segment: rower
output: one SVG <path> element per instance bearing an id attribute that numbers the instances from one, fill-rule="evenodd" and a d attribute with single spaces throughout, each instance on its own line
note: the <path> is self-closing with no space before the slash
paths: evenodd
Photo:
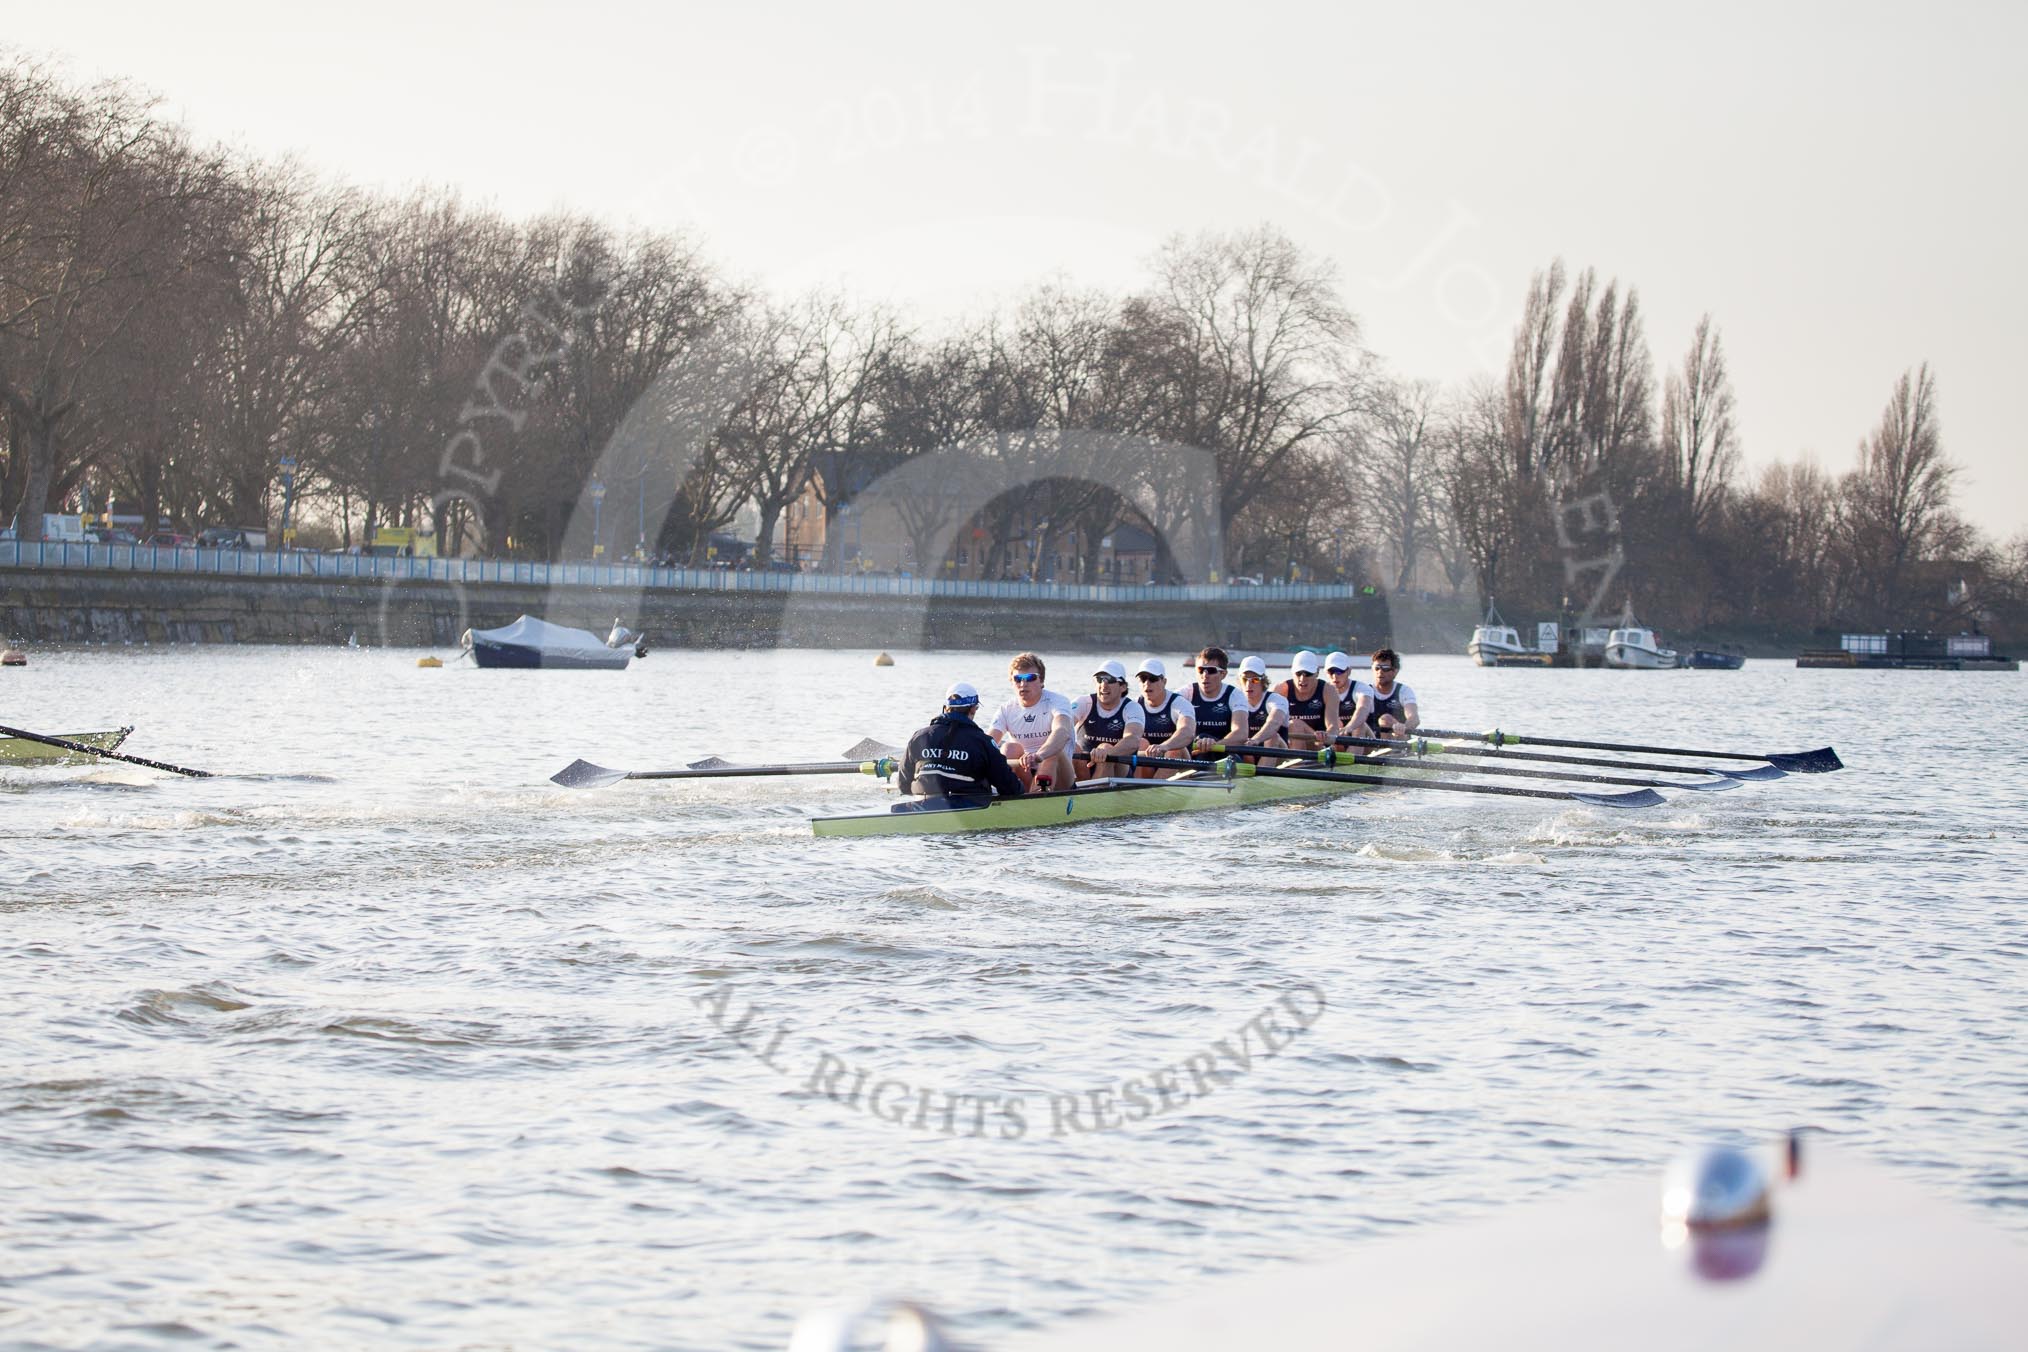
<path id="1" fill-rule="evenodd" d="M 1016 798 L 1024 792 L 1023 785 L 996 744 L 975 723 L 980 696 L 972 685 L 961 681 L 948 688 L 941 713 L 910 739 L 900 761 L 899 782 L 903 790 L 920 796 L 981 801 L 995 796 Z"/>
<path id="2" fill-rule="evenodd" d="M 1291 677 L 1275 686 L 1275 691 L 1286 701 L 1288 713 L 1287 743 L 1293 749 L 1316 750 L 1329 745 L 1340 732 L 1337 699 L 1319 678 L 1320 660 L 1313 651 L 1303 650 L 1294 655 L 1291 665 Z"/>
<path id="3" fill-rule="evenodd" d="M 1357 682 L 1358 697 L 1349 735 L 1405 741 L 1420 725 L 1416 696 L 1412 689 L 1396 680 L 1401 664 L 1399 654 L 1391 648 L 1384 647 L 1374 652 L 1371 659 L 1372 683 Z"/>
<path id="4" fill-rule="evenodd" d="M 1193 753 L 1208 750 L 1239 734 L 1236 730 L 1244 728 L 1244 697 L 1238 688 L 1224 682 L 1230 659 L 1225 649 L 1207 646 L 1197 654 L 1194 664 L 1198 679 L 1192 683 L 1188 693 L 1194 729 L 1190 746 Z"/>
<path id="5" fill-rule="evenodd" d="M 1072 718 L 1076 739 L 1073 766 L 1074 780 L 1112 775 L 1116 767 L 1108 763 L 1133 754 L 1144 744 L 1145 714 L 1141 705 L 1129 696 L 1125 668 L 1118 660 L 1104 662 L 1094 674 L 1095 692 L 1080 698 L 1073 707 Z"/>
<path id="6" fill-rule="evenodd" d="M 1240 666 L 1240 679 L 1244 711 L 1241 723 L 1235 725 L 1232 743 L 1278 748 L 1286 745 L 1283 735 L 1289 721 L 1289 706 L 1284 696 L 1268 688 L 1266 663 L 1259 656 L 1250 656 Z"/>
<path id="7" fill-rule="evenodd" d="M 1073 707 L 1062 695 L 1044 689 L 1046 669 L 1040 656 L 1026 652 L 1018 654 L 1009 663 L 1009 679 L 1016 696 L 1001 708 L 986 731 L 1001 743 L 1006 757 L 1026 788 L 1069 787 L 1073 782 L 1069 751 L 1073 733 Z"/>
<path id="8" fill-rule="evenodd" d="M 1349 735 L 1357 702 L 1359 684 L 1354 678 L 1353 660 L 1349 654 L 1341 650 L 1332 652 L 1324 659 L 1325 675 L 1330 687 L 1326 694 L 1328 698 L 1336 697 L 1338 719 L 1341 730 Z"/>
<path id="9" fill-rule="evenodd" d="M 1195 721 L 1190 701 L 1183 693 L 1169 691 L 1166 682 L 1166 666 L 1159 658 L 1149 657 L 1138 665 L 1137 678 L 1141 686 L 1141 694 L 1137 700 L 1142 710 L 1146 755 L 1170 758 L 1187 756 L 1195 733 Z M 1141 766 L 1135 773 L 1142 778 L 1152 778 L 1164 772 L 1153 766 Z"/>

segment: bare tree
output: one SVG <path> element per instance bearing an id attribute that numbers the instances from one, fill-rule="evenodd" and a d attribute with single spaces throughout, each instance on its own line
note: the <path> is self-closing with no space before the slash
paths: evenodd
<path id="1" fill-rule="evenodd" d="M 1155 362 L 1152 384 L 1159 394 L 1153 426 L 1143 429 L 1177 444 L 1201 446 L 1216 452 L 1219 472 L 1216 530 L 1222 536 L 1255 497 L 1266 491 L 1297 451 L 1319 443 L 1348 420 L 1364 398 L 1367 360 L 1357 321 L 1337 295 L 1332 269 L 1307 258 L 1288 238 L 1268 227 L 1231 235 L 1172 241 L 1156 259 L 1158 281 L 1147 310 L 1154 342 L 1139 345 L 1143 358 Z"/>
<path id="2" fill-rule="evenodd" d="M 1907 602 L 1912 565 L 1965 550 L 1972 534 L 1951 508 L 1951 485 L 1959 470 L 1942 452 L 1934 375 L 1927 364 L 1902 375 L 1874 433 L 1860 445 L 1861 465 L 1841 483 L 1842 514 L 1852 548 L 1858 589 L 1883 621 L 1896 621 Z"/>
<path id="3" fill-rule="evenodd" d="M 81 415 L 120 339 L 189 271 L 219 257 L 219 232 L 202 215 L 221 193 L 219 164 L 193 153 L 174 130 L 155 121 L 146 105 L 120 85 L 106 85 L 81 95 L 57 88 L 36 71 L 17 64 L 1 73 L 0 154 L 0 257 L 0 401 L 8 410 L 21 472 L 4 476 L 18 486 L 20 537 L 39 540 L 52 491 L 76 465 L 61 435 Z"/>
<path id="4" fill-rule="evenodd" d="M 1681 494 L 1684 514 L 1693 537 L 1710 524 L 1726 492 L 1739 460 L 1734 397 L 1727 371 L 1721 339 L 1708 314 L 1699 319 L 1691 347 L 1678 371 L 1670 373 L 1665 384 L 1661 440 L 1668 468 Z"/>
<path id="5" fill-rule="evenodd" d="M 1439 389 L 1429 381 L 1388 381 L 1378 388 L 1361 425 L 1352 469 L 1355 485 L 1354 497 L 1364 504 L 1364 516 L 1377 538 L 1381 557 L 1393 564 L 1394 590 L 1405 591 L 1411 586 L 1418 562 L 1429 544 L 1427 537 L 1437 498 Z"/>

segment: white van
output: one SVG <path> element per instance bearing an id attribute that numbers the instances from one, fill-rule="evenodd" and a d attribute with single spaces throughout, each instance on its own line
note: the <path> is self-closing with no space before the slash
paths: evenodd
<path id="1" fill-rule="evenodd" d="M 45 513 L 43 517 L 43 541 L 51 543 L 86 543 L 88 539 L 82 516 Z M 5 532 L 0 532 L 0 539 L 12 540 L 18 538 L 18 515 Z"/>

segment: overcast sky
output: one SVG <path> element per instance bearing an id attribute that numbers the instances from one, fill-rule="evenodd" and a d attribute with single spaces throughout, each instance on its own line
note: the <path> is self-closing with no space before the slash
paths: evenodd
<path id="1" fill-rule="evenodd" d="M 1400 374 L 1450 381 L 1501 369 L 1529 275 L 1556 257 L 1638 288 L 1659 373 L 1679 360 L 1701 312 L 1712 313 L 1727 346 L 1749 466 L 1809 454 L 1834 472 L 1849 468 L 1902 371 L 1926 360 L 1937 368 L 1946 450 L 1965 467 L 1959 505 L 1996 537 L 2028 527 L 2028 457 L 2012 395 L 2028 365 L 2028 266 L 2023 263 L 2026 5 L 1641 6 L 1565 4 L 1102 6 L 697 5 L 344 3 L 310 11 L 273 2 L 2 4 L 0 41 L 62 60 L 75 77 L 123 76 L 152 91 L 198 138 L 299 157 L 351 182 L 392 191 L 435 182 L 518 215 L 569 207 L 625 224 L 694 229 L 729 272 L 768 286 L 838 285 L 932 321 L 979 310 L 1051 276 L 1122 292 L 1139 284 L 1151 251 L 1168 235 L 1272 222 L 1335 265 L 1371 346 Z"/>

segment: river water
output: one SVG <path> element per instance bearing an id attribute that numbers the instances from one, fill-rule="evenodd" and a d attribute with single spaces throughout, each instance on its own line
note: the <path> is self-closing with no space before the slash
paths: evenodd
<path id="1" fill-rule="evenodd" d="M 1004 655 L 826 652 L 656 653 L 624 674 L 417 669 L 415 650 L 163 649 L 41 651 L 0 677 L 0 722 L 58 732 L 137 723 L 128 752 L 222 772 L 198 781 L 127 768 L 0 770 L 0 1237 L 0 1342 L 23 1347 L 782 1348 L 799 1312 L 880 1292 L 923 1298 L 977 1343 L 1470 1214 L 1668 1156 L 1711 1136 L 1812 1125 L 2028 1232 L 2027 718 L 2020 675 L 1828 672 L 1754 661 L 1741 673 L 1486 672 L 1457 657 L 1411 657 L 1405 672 L 1432 724 L 1779 751 L 1835 744 L 1848 770 L 1693 795 L 1641 812 L 1409 791 L 1169 820 L 963 839 L 815 840 L 806 819 L 878 804 L 881 786 L 859 776 L 556 789 L 545 777 L 579 756 L 620 768 L 670 768 L 704 756 L 832 760 L 865 735 L 899 744 L 959 677 L 1001 691 Z M 1059 688 L 1078 693 L 1094 655 L 1052 655 Z"/>

